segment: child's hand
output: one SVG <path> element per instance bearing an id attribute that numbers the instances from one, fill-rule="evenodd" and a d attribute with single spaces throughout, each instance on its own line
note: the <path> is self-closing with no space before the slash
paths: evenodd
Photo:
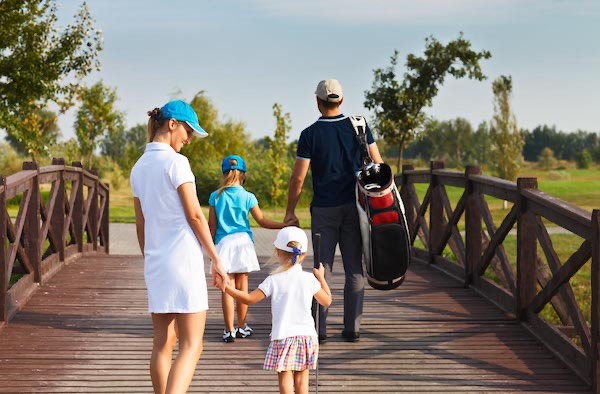
<path id="1" fill-rule="evenodd" d="M 317 268 L 313 268 L 313 272 L 316 278 L 320 281 L 324 281 L 325 279 L 325 271 L 324 267 L 322 263 L 321 264 L 320 262 L 318 270 Z"/>

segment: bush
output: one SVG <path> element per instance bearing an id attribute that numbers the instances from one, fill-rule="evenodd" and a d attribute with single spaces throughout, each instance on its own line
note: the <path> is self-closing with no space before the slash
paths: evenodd
<path id="1" fill-rule="evenodd" d="M 560 171 L 550 171 L 548 174 L 547 179 L 552 180 L 569 180 L 571 177 L 569 172 L 562 170 L 558 170 Z"/>
<path id="2" fill-rule="evenodd" d="M 554 156 L 554 152 L 549 147 L 545 147 L 541 152 L 539 156 L 538 157 L 538 163 L 539 167 L 546 171 L 550 170 L 556 166 L 556 160 Z"/>
<path id="3" fill-rule="evenodd" d="M 592 161 L 592 157 L 590 153 L 587 149 L 585 149 L 580 152 L 576 154 L 576 160 L 577 168 L 580 169 L 587 169 L 589 168 Z"/>
<path id="4" fill-rule="evenodd" d="M 0 143 L 0 175 L 7 177 L 21 170 L 23 161 L 26 161 L 27 159 L 18 155 L 16 151 L 8 144 L 4 143 Z"/>

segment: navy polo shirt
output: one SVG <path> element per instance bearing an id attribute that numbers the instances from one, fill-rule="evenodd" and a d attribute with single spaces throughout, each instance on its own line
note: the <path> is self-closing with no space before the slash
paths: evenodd
<path id="1" fill-rule="evenodd" d="M 356 174 L 362 163 L 360 149 L 354 129 L 349 118 L 341 114 L 333 117 L 327 117 L 323 116 L 301 133 L 297 149 L 297 159 L 310 159 L 313 187 L 313 198 L 311 206 L 320 207 L 333 207 L 347 204 L 355 201 L 355 194 Z M 369 145 L 375 142 L 370 129 L 367 125 L 367 141 Z"/>

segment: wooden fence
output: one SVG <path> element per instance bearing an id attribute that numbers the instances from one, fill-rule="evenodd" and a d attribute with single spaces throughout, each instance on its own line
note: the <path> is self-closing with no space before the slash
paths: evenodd
<path id="1" fill-rule="evenodd" d="M 520 321 L 552 351 L 598 392 L 600 388 L 600 210 L 589 212 L 539 191 L 536 178 L 519 178 L 516 183 L 483 175 L 478 167 L 468 166 L 464 172 L 445 170 L 442 162 L 432 162 L 429 170 L 416 170 L 411 166 L 404 166 L 402 174 L 397 177 L 405 207 L 415 258 L 424 260 L 457 277 Z M 549 221 L 580 238 L 581 244 L 573 254 L 561 263 L 546 225 Z M 591 303 L 577 299 L 569 281 L 591 260 L 591 278 L 586 287 L 591 288 Z M 513 203 L 499 226 L 495 224 L 487 201 L 495 199 Z M 510 231 L 516 224 L 516 261 L 511 261 L 504 247 Z M 553 324 L 539 315 L 548 304 L 554 310 L 560 321 Z M 446 187 L 460 188 L 461 197 L 452 208 Z M 420 200 L 416 189 L 427 190 Z M 582 306 L 591 305 L 591 310 L 582 311 Z M 414 245 L 418 237 L 422 245 Z M 465 228 L 459 232 L 459 223 Z M 428 185 L 415 188 L 419 183 Z M 589 322 L 584 316 L 584 311 L 589 317 Z"/>
<path id="2" fill-rule="evenodd" d="M 57 271 L 66 260 L 90 253 L 109 253 L 109 187 L 99 180 L 97 175 L 84 169 L 78 161 L 69 166 L 65 165 L 64 159 L 53 159 L 52 165 L 39 168 L 36 162 L 25 162 L 21 171 L 6 178 L 0 176 L 0 266 L 4 269 L 0 270 L 0 325 L 8 320 L 23 304 L 37 286 Z"/>

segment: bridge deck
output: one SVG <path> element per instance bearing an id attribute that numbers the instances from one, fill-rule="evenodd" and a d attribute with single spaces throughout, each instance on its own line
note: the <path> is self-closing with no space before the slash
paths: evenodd
<path id="1" fill-rule="evenodd" d="M 341 341 L 343 274 L 338 260 L 331 280 L 334 297 L 329 323 L 329 340 L 321 349 L 318 391 L 342 393 L 377 392 L 541 392 L 585 392 L 589 389 L 525 330 L 476 294 L 434 268 L 417 263 L 412 266 L 405 282 L 399 290 L 384 292 L 367 288 L 361 342 L 348 343 Z M 147 313 L 142 259 L 138 256 L 100 256 L 86 258 L 66 266 L 50 281 L 41 287 L 11 322 L 0 330 L 0 392 L 147 392 L 151 392 L 148 365 L 151 346 L 151 321 Z M 257 333 L 253 338 L 229 344 L 221 342 L 222 322 L 218 289 L 209 289 L 210 307 L 205 335 L 205 347 L 190 392 L 239 393 L 277 392 L 276 373 L 261 370 L 270 326 L 269 302 L 250 307 L 249 321 Z M 251 288 L 255 287 L 269 271 L 269 266 L 251 277 Z M 262 255 L 270 242 L 262 241 L 260 248 Z M 314 373 L 311 373 L 311 392 L 314 392 Z"/>

